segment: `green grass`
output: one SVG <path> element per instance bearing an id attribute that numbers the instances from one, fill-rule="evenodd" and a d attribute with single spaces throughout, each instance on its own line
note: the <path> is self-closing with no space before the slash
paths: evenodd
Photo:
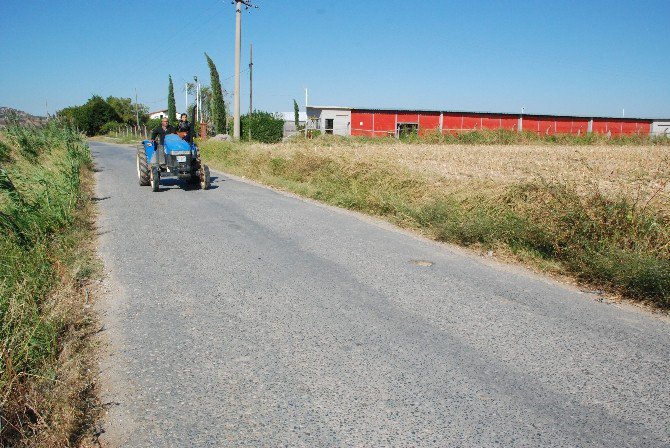
<path id="1" fill-rule="evenodd" d="M 76 413 L 68 399 L 76 400 L 80 391 L 63 391 L 64 377 L 70 374 L 62 368 L 73 360 L 63 356 L 64 346 L 78 346 L 71 335 L 86 327 L 80 305 L 73 297 L 81 293 L 81 287 L 95 270 L 90 253 L 83 244 L 92 237 L 87 213 L 85 183 L 90 177 L 91 157 L 85 141 L 72 129 L 52 122 L 41 128 L 10 126 L 0 136 L 0 229 L 0 394 L 0 417 L 2 421 L 0 444 L 12 443 L 29 445 L 36 440 L 46 443 L 63 443 L 74 426 L 73 419 Z M 46 427 L 50 435 L 37 434 Z"/>
<path id="2" fill-rule="evenodd" d="M 308 151 L 303 141 L 292 149 L 285 144 L 277 147 L 219 142 L 207 142 L 202 145 L 203 158 L 215 168 L 250 178 L 334 205 L 383 217 L 401 226 L 419 229 L 438 240 L 506 252 L 514 257 L 555 273 L 566 274 L 585 282 L 614 290 L 627 297 L 652 302 L 660 307 L 670 307 L 670 216 L 624 197 L 612 197 L 602 194 L 595 183 L 586 187 L 539 180 L 488 189 L 471 188 L 471 184 L 449 189 L 434 185 L 433 180 L 388 161 L 384 162 L 378 158 L 352 157 L 332 149 L 338 145 L 360 144 L 359 140 L 334 139 L 322 144 L 332 144 L 328 152 Z M 374 140 L 366 150 L 380 144 Z"/>
<path id="3" fill-rule="evenodd" d="M 402 139 L 405 141 L 419 143 L 454 144 L 499 145 L 552 144 L 576 146 L 593 145 L 612 145 L 616 146 L 633 145 L 647 145 L 670 146 L 670 140 L 667 136 L 631 135 L 625 135 L 609 137 L 603 134 L 592 133 L 579 135 L 569 134 L 559 134 L 547 135 L 534 132 L 526 131 L 520 133 L 513 130 L 500 129 L 496 130 L 482 130 L 454 133 L 427 132 L 422 136 L 410 135 Z"/>
<path id="4" fill-rule="evenodd" d="M 427 144 L 455 144 L 478 145 L 566 145 L 573 146 L 606 145 L 620 146 L 639 145 L 670 146 L 670 136 L 631 135 L 613 136 L 609 139 L 606 135 L 597 133 L 579 135 L 567 134 L 561 134 L 547 135 L 529 131 L 519 132 L 512 130 L 498 129 L 496 130 L 475 130 L 441 134 L 439 131 L 425 131 L 423 135 L 409 134 L 402 136 L 399 140 L 406 143 Z M 347 137 L 329 136 L 329 138 L 347 141 L 354 141 L 360 144 L 382 145 L 397 141 L 394 136 L 360 137 Z M 304 136 L 299 135 L 292 137 L 296 140 L 305 140 Z M 319 137 L 321 132 L 317 131 L 314 137 Z"/>

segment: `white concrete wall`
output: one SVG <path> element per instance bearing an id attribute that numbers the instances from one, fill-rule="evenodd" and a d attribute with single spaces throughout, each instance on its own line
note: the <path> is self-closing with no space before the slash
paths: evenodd
<path id="1" fill-rule="evenodd" d="M 321 132 L 325 133 L 327 119 L 333 119 L 333 134 L 338 135 L 347 136 L 351 135 L 351 110 L 349 109 L 311 107 L 307 107 L 307 114 L 309 118 L 313 117 L 317 119 L 318 127 Z"/>
<path id="2" fill-rule="evenodd" d="M 167 111 L 159 111 L 149 115 L 149 118 L 152 119 L 162 118 L 163 116 L 167 116 Z M 178 121 L 180 118 L 181 113 L 177 112 L 175 117 Z M 189 119 L 191 118 L 189 117 L 188 117 Z"/>
<path id="3" fill-rule="evenodd" d="M 661 135 L 666 134 L 669 138 L 670 136 L 670 120 L 666 121 L 655 121 L 652 123 L 651 132 L 652 135 Z"/>

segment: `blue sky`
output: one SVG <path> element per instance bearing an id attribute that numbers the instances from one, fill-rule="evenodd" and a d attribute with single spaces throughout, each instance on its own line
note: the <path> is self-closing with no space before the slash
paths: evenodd
<path id="1" fill-rule="evenodd" d="M 625 116 L 670 118 L 670 1 L 550 1 L 352 0 L 254 0 L 260 8 L 243 14 L 243 69 L 247 67 L 250 41 L 254 46 L 254 107 L 270 111 L 291 111 L 293 97 L 304 107 L 304 87 L 310 88 L 310 103 L 347 106 L 511 112 L 539 113 L 620 116 L 625 107 Z M 4 38 L 0 50 L 0 104 L 44 115 L 47 101 L 49 112 L 74 104 L 81 104 L 93 94 L 133 97 L 137 88 L 139 99 L 153 110 L 166 106 L 168 73 L 174 77 L 178 111 L 184 109 L 183 83 L 196 75 L 208 83 L 209 75 L 203 51 L 216 61 L 225 89 L 232 93 L 234 64 L 234 8 L 230 0 L 148 1 L 67 1 L 3 0 L 0 33 Z M 242 111 L 248 108 L 248 71 L 242 74 Z"/>

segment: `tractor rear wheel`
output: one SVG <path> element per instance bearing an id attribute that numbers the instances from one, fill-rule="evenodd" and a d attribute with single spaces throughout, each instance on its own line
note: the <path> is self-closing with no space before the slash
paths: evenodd
<path id="1" fill-rule="evenodd" d="M 148 163 L 146 153 L 143 146 L 138 146 L 137 151 L 137 163 L 137 174 L 140 186 L 146 186 L 150 185 L 150 172 Z"/>
<path id="2" fill-rule="evenodd" d="M 200 172 L 200 185 L 201 189 L 205 190 L 209 189 L 211 184 L 210 179 L 210 171 L 208 166 L 206 165 L 202 165 Z"/>
<path id="3" fill-rule="evenodd" d="M 156 168 L 155 166 L 151 168 L 151 178 L 150 182 L 151 182 L 152 191 L 155 192 L 159 191 L 160 185 L 160 173 L 157 167 Z"/>

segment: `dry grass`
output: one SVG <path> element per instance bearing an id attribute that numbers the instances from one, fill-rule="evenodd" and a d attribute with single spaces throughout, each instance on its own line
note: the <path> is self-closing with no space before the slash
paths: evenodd
<path id="1" fill-rule="evenodd" d="M 404 143 L 395 141 L 380 143 L 365 141 L 320 138 L 313 140 L 301 140 L 274 145 L 252 144 L 245 146 L 246 151 L 259 152 L 269 151 L 274 155 L 291 159 L 299 152 L 312 155 L 399 168 L 427 179 L 441 188 L 447 188 L 456 190 L 473 188 L 497 190 L 512 185 L 538 181 L 556 182 L 574 185 L 581 192 L 590 193 L 594 187 L 611 197 L 624 196 L 636 202 L 645 202 L 651 198 L 655 206 L 668 212 L 670 189 L 670 148 L 661 146 L 611 146 L 507 145 L 469 145 Z"/>

